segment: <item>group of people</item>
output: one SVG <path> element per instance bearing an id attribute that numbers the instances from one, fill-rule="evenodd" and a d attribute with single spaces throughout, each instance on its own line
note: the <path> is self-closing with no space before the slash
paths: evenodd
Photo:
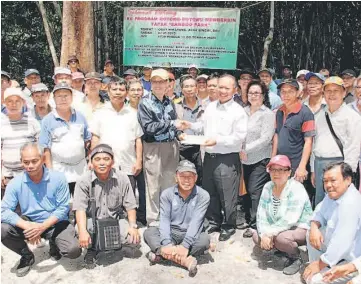
<path id="1" fill-rule="evenodd" d="M 213 247 L 214 235 L 221 241 L 226 241 L 239 229 L 245 229 L 243 237 L 252 238 L 257 248 L 285 255 L 287 259 L 283 272 L 288 275 L 296 274 L 303 264 L 298 246 L 307 245 L 310 262 L 303 275 L 307 283 L 327 283 L 334 280 L 357 283 L 361 259 L 361 197 L 360 193 L 361 135 L 361 80 L 352 69 L 342 71 L 340 76 L 331 76 L 326 68 L 317 73 L 301 69 L 294 80 L 289 66 L 283 66 L 283 79 L 273 80 L 274 71 L 267 68 L 255 72 L 249 69 L 236 70 L 233 74 L 201 74 L 197 66 L 191 64 L 187 73 L 176 80 L 170 64 L 157 68 L 146 64 L 140 78 L 134 69 L 127 69 L 121 77 L 115 75 L 112 60 L 105 61 L 104 73 L 90 72 L 83 75 L 76 56 L 70 56 L 67 67 L 56 67 L 54 71 L 54 87 L 52 91 L 41 81 L 40 73 L 35 69 L 25 70 L 25 88 L 21 89 L 8 72 L 1 71 L 2 127 L 1 143 L 2 149 L 2 244 L 22 256 L 17 271 L 18 276 L 26 276 L 34 262 L 34 255 L 27 244 L 38 244 L 44 239 L 49 240 L 50 256 L 56 260 L 62 257 L 77 258 L 85 248 L 85 262 L 89 268 L 94 267 L 99 250 L 92 215 L 98 220 L 110 218 L 118 221 L 123 251 L 139 250 L 141 238 L 138 227 L 147 226 L 142 238 L 151 250 L 146 256 L 152 264 L 168 259 L 184 267 L 194 276 L 197 271 L 197 256 Z M 69 220 L 69 210 L 75 211 L 75 223 Z M 95 214 L 91 205 L 95 199 Z"/>

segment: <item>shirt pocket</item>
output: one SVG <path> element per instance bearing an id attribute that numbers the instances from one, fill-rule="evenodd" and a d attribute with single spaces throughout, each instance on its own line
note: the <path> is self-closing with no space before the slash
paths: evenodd
<path id="1" fill-rule="evenodd" d="M 285 123 L 284 126 L 287 130 L 289 138 L 289 141 L 298 141 L 302 139 L 303 139 L 302 127 L 301 124 L 295 121 L 289 121 Z"/>
<path id="2" fill-rule="evenodd" d="M 108 207 L 110 210 L 114 210 L 120 208 L 122 205 L 120 201 L 121 201 L 119 194 L 116 192 L 117 191 L 111 190 L 107 196 L 107 203 Z"/>

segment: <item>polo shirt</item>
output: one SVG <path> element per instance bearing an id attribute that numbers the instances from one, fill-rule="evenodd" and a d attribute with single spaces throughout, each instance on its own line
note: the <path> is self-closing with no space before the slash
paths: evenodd
<path id="1" fill-rule="evenodd" d="M 26 172 L 24 172 L 12 179 L 7 186 L 4 197 L 1 204 L 1 222 L 15 226 L 20 219 L 19 215 L 14 212 L 18 204 L 20 205 L 22 215 L 29 217 L 33 222 L 42 223 L 51 216 L 56 217 L 59 221 L 68 220 L 69 205 L 70 199 L 70 195 L 67 181 L 63 173 L 47 169 L 44 165 L 42 180 L 38 183 L 34 183 Z"/>
<path id="2" fill-rule="evenodd" d="M 137 111 L 129 105 L 125 106 L 118 112 L 112 106 L 111 102 L 108 102 L 103 108 L 95 112 L 94 117 L 90 125 L 90 131 L 101 140 L 98 142 L 107 144 L 112 147 L 114 154 L 114 160 L 116 169 L 120 167 L 122 171 L 128 175 L 133 175 L 132 168 L 136 161 L 136 150 L 135 141 L 143 135 L 143 132 L 137 118 Z"/>
<path id="3" fill-rule="evenodd" d="M 324 107 L 326 107 L 327 104 L 324 98 L 322 98 L 321 104 L 319 109 L 315 112 L 313 112 L 313 110 L 310 108 L 309 103 L 309 95 L 304 101 L 303 99 L 303 104 L 307 106 L 311 111 L 311 113 L 312 111 L 314 115 L 315 119 L 316 117 Z"/>
<path id="4" fill-rule="evenodd" d="M 42 120 L 45 116 L 43 117 L 39 117 L 41 116 L 37 113 L 36 109 L 36 105 L 34 105 L 34 107 L 30 109 L 29 113 L 38 121 L 39 121 L 40 124 Z M 52 111 L 52 107 L 48 104 L 48 112 L 50 113 Z"/>
<path id="5" fill-rule="evenodd" d="M 285 113 L 286 109 L 284 105 L 283 105 L 277 110 L 276 115 L 275 132 L 278 136 L 277 154 L 286 155 L 290 159 L 293 171 L 297 169 L 301 160 L 305 141 L 304 142 L 305 137 L 311 137 L 315 136 L 315 125 L 314 116 L 308 107 L 300 103 L 296 103 L 290 113 L 285 118 Z"/>
<path id="6" fill-rule="evenodd" d="M 348 92 L 344 98 L 344 102 L 347 104 L 349 104 L 355 101 L 356 100 L 355 96 L 351 93 L 349 91 L 349 94 Z"/>
<path id="7" fill-rule="evenodd" d="M 96 218 L 99 219 L 109 218 L 119 219 L 120 216 L 124 216 L 123 212 L 123 208 L 127 211 L 136 208 L 136 201 L 128 176 L 120 171 L 112 169 L 107 180 L 103 181 L 99 180 L 94 171 L 86 170 L 75 185 L 74 199 L 72 208 L 73 212 L 79 210 L 87 212 L 87 217 L 91 217 L 90 191 L 92 186 L 94 186 L 94 190 L 96 205 Z"/>
<path id="8" fill-rule="evenodd" d="M 196 104 L 193 108 L 188 107 L 188 106 L 185 102 L 185 100 L 175 105 L 176 107 L 177 114 L 179 119 L 191 122 L 196 122 L 201 117 L 204 112 L 202 105 L 199 99 L 197 99 Z M 192 135 L 198 135 L 195 131 L 190 129 L 186 129 L 184 132 L 187 134 Z"/>
<path id="9" fill-rule="evenodd" d="M 51 152 L 54 170 L 64 172 L 68 182 L 75 182 L 81 175 L 86 167 L 85 152 L 85 142 L 91 140 L 91 134 L 88 127 L 88 124 L 84 116 L 79 112 L 73 109 L 72 110 L 72 114 L 69 122 L 62 119 L 58 114 L 56 108 L 53 111 L 43 118 L 39 142 L 44 148 L 48 148 Z"/>
<path id="10" fill-rule="evenodd" d="M 143 87 L 143 88 L 149 92 L 151 91 L 151 82 L 146 80 L 145 79 L 143 75 L 141 78 L 140 77 Z"/>
<path id="11" fill-rule="evenodd" d="M 72 89 L 73 97 L 72 107 L 74 107 L 83 101 L 85 97 L 86 97 L 84 93 L 74 89 Z M 56 105 L 54 99 L 54 95 L 52 91 L 50 94 L 49 100 L 49 104 L 54 110 L 56 107 Z"/>
<path id="12" fill-rule="evenodd" d="M 90 123 L 93 118 L 93 116 L 95 112 L 103 107 L 105 103 L 105 100 L 100 95 L 100 100 L 94 108 L 86 96 L 85 96 L 82 101 L 78 102 L 79 103 L 74 104 L 74 108 L 78 111 L 82 113 L 85 117 L 88 123 Z"/>

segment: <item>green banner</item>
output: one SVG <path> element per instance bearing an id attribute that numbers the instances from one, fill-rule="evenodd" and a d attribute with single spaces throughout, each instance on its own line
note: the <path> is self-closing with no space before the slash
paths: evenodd
<path id="1" fill-rule="evenodd" d="M 199 68 L 218 69 L 236 69 L 238 42 L 240 13 L 239 9 L 197 8 L 124 8 L 124 52 L 123 65 L 143 66 L 150 63 L 153 66 L 162 66 L 166 63 L 170 62 L 173 67 L 188 67 L 193 64 L 197 65 Z"/>

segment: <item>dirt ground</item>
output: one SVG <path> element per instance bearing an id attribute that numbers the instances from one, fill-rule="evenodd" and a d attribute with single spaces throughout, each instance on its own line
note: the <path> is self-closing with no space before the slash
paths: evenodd
<path id="1" fill-rule="evenodd" d="M 118 284 L 125 283 L 130 284 L 137 283 L 141 284 L 164 283 L 170 283 L 174 284 L 181 283 L 199 284 L 203 283 L 272 284 L 301 284 L 300 275 L 287 276 L 282 273 L 283 266 L 285 259 L 277 257 L 254 248 L 252 240 L 242 238 L 242 231 L 238 231 L 228 242 L 218 243 L 216 251 L 198 258 L 198 273 L 194 278 L 190 278 L 186 270 L 166 262 L 150 266 L 144 254 L 150 250 L 147 245 L 142 242 L 142 254 L 139 258 L 133 259 L 125 258 L 121 259 L 121 253 L 114 254 L 110 257 L 100 257 L 99 264 L 94 270 L 88 270 L 83 267 L 83 255 L 77 259 L 71 260 L 64 258 L 57 262 L 50 259 L 48 255 L 49 246 L 33 249 L 36 259 L 35 264 L 29 274 L 22 278 L 15 277 L 15 269 L 19 260 L 19 256 L 1 245 L 1 273 L 2 283 L 21 284 L 33 283 L 40 284 L 62 283 L 91 284 L 89 283 Z"/>

